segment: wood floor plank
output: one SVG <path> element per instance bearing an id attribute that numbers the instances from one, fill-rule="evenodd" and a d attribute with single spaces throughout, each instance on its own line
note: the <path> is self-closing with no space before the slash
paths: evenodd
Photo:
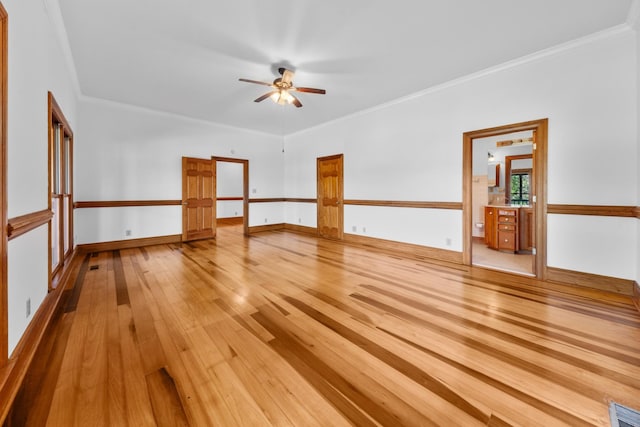
<path id="1" fill-rule="evenodd" d="M 305 381 L 287 360 L 282 360 L 269 344 L 261 342 L 248 330 L 234 332 L 227 324 L 210 325 L 208 330 L 212 335 L 219 338 L 216 342 L 220 345 L 226 345 L 232 347 L 229 359 L 231 364 L 238 359 L 247 366 L 260 386 L 269 392 L 274 397 L 279 408 L 287 415 L 288 419 L 296 425 L 312 426 L 341 425 L 349 425 L 330 404 L 322 398 L 318 391 Z"/>
<path id="2" fill-rule="evenodd" d="M 162 425 L 215 426 L 357 426 L 479 425 L 609 426 L 608 404 L 611 400 L 636 409 L 640 408 L 640 315 L 629 298 L 539 281 L 535 279 L 421 260 L 288 231 L 271 231 L 244 237 L 241 226 L 219 227 L 217 239 L 104 252 L 86 257 L 64 312 L 44 344 L 15 403 L 10 426 L 35 425 L 65 426 L 83 425 L 146 426 Z"/>
<path id="3" fill-rule="evenodd" d="M 189 425 L 186 414 L 177 389 L 174 380 L 165 368 L 162 368 L 157 371 L 150 373 L 146 375 L 147 386 L 153 410 L 155 420 L 159 427 L 177 427 Z"/>
<path id="4" fill-rule="evenodd" d="M 84 291 L 92 297 L 87 301 L 88 309 L 87 324 L 87 333 L 83 343 L 84 349 L 78 384 L 77 397 L 77 407 L 74 425 L 109 425 L 108 374 L 107 308 L 108 300 L 107 275 L 100 271 L 92 271 L 94 280 L 88 282 Z"/>
<path id="5" fill-rule="evenodd" d="M 120 337 L 120 342 L 124 383 L 124 393 L 126 404 L 126 417 L 128 426 L 152 426 L 156 424 L 146 381 L 146 376 L 147 372 L 142 361 L 145 356 L 141 353 L 136 333 L 133 317 L 131 313 L 131 309 L 127 304 L 118 305 L 118 314 Z"/>
<path id="6" fill-rule="evenodd" d="M 107 356 L 108 372 L 107 385 L 108 419 L 110 425 L 128 426 L 126 411 L 127 411 L 127 403 L 125 399 L 125 384 L 123 364 L 123 358 L 121 346 L 120 324 L 118 314 L 117 293 L 115 279 L 112 275 L 107 274 L 107 281 L 106 285 L 107 291 L 106 299 L 107 309 Z M 104 269 L 105 273 L 108 269 Z"/>

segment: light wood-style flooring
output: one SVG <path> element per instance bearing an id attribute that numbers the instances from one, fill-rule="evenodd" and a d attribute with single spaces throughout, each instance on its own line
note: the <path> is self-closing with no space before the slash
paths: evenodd
<path id="1" fill-rule="evenodd" d="M 529 254 L 524 254 L 518 253 L 516 254 L 504 252 L 488 248 L 485 244 L 474 241 L 472 245 L 472 261 L 473 265 L 518 274 L 533 276 L 533 255 Z"/>
<path id="2" fill-rule="evenodd" d="M 260 233 L 246 239 L 238 226 L 219 228 L 217 240 L 88 254 L 56 328 L 49 331 L 11 414 L 10 426 L 325 426 L 504 426 L 609 425 L 608 404 L 610 400 L 640 408 L 640 316 L 628 298 L 541 284 L 532 279 L 476 269 L 433 264 L 296 233 L 281 231 Z"/>

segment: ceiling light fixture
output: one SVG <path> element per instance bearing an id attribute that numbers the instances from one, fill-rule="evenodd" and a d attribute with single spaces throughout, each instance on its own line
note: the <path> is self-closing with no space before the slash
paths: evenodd
<path id="1" fill-rule="evenodd" d="M 294 97 L 285 89 L 279 89 L 278 91 L 273 93 L 270 97 L 274 102 L 280 105 L 290 104 L 294 101 Z"/>
<path id="2" fill-rule="evenodd" d="M 281 67 L 278 70 L 282 77 L 277 78 L 271 83 L 241 78 L 238 80 L 245 82 L 263 85 L 271 87 L 273 90 L 255 99 L 254 102 L 261 102 L 269 97 L 276 103 L 280 105 L 285 105 L 292 104 L 299 108 L 303 106 L 298 98 L 290 93 L 289 91 L 303 92 L 317 94 L 324 94 L 327 92 L 323 89 L 303 87 L 294 87 L 292 80 L 294 75 L 293 71 Z"/>

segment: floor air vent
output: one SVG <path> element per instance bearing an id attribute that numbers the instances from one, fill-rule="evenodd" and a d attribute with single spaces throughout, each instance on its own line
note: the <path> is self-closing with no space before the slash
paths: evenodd
<path id="1" fill-rule="evenodd" d="M 611 402 L 609 409 L 612 427 L 640 427 L 640 412 L 624 406 L 614 402 Z"/>

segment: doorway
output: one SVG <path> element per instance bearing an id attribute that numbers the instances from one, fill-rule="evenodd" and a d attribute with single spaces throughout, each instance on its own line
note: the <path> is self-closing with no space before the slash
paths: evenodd
<path id="1" fill-rule="evenodd" d="M 248 179 L 249 173 L 249 161 L 245 159 L 240 159 L 214 156 L 212 159 L 216 164 L 216 188 L 215 193 L 217 209 L 216 221 L 220 224 L 238 225 L 242 224 L 244 235 L 249 235 L 249 227 L 248 229 L 249 215 L 248 209 L 249 189 Z"/>
<path id="2" fill-rule="evenodd" d="M 518 274 L 544 278 L 546 269 L 546 167 L 547 119 L 469 132 L 463 134 L 463 198 L 464 237 L 463 260 L 465 264 Z"/>
<path id="3" fill-rule="evenodd" d="M 342 240 L 344 232 L 343 219 L 343 154 L 319 158 L 317 160 L 317 230 L 320 237 Z"/>

